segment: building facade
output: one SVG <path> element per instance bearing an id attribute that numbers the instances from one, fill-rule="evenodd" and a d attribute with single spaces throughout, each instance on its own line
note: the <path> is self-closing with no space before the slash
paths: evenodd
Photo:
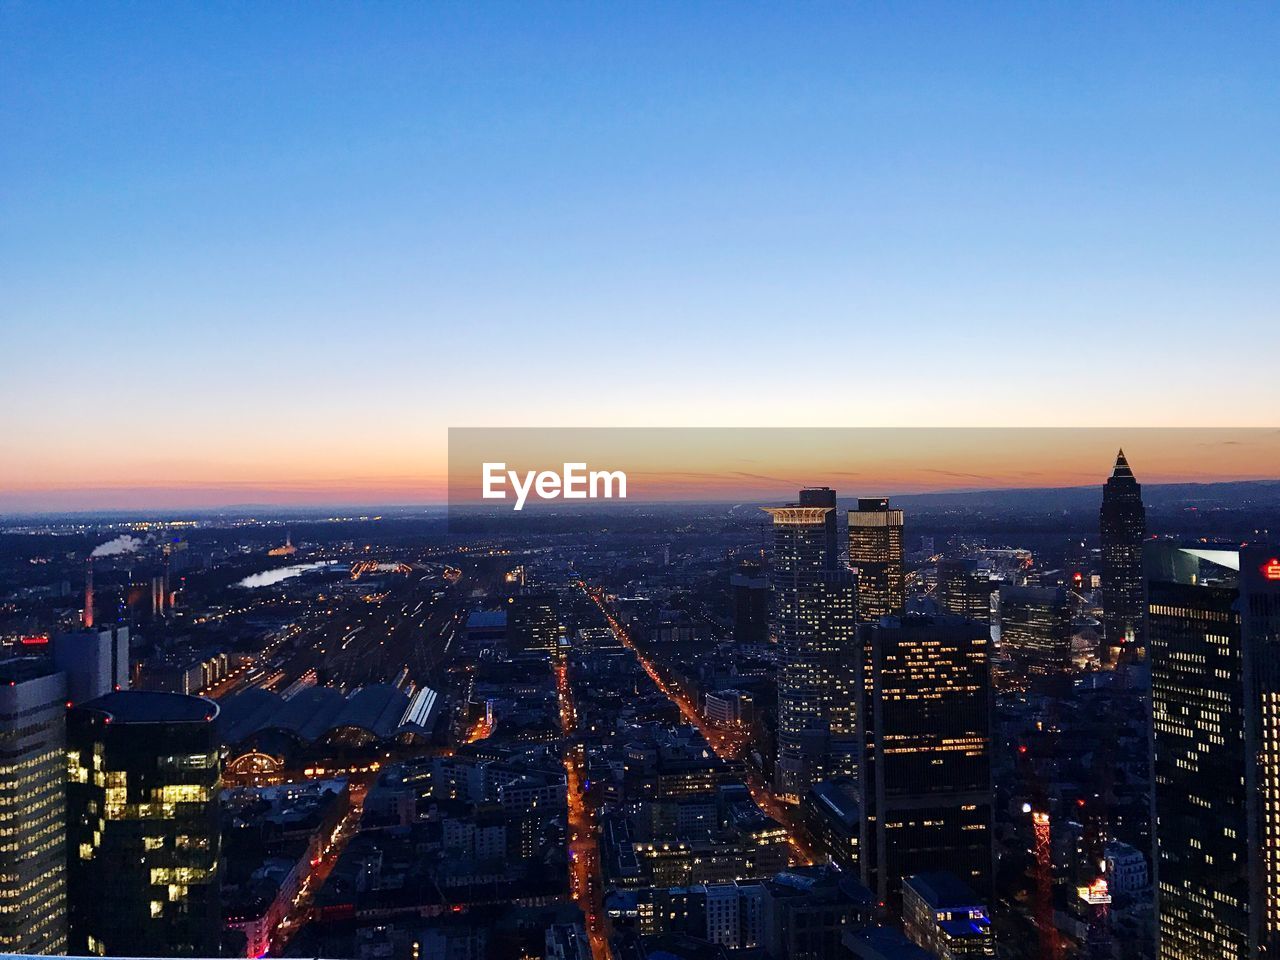
<path id="1" fill-rule="evenodd" d="M 986 897 L 992 879 L 991 682 L 988 629 L 983 624 L 955 617 L 908 616 L 860 626 L 858 701 L 863 725 L 858 782 L 862 819 L 860 867 L 864 883 L 884 902 L 898 909 L 902 878 L 945 864 L 965 883 Z"/>
<path id="2" fill-rule="evenodd" d="M 778 746 L 775 784 L 785 800 L 798 803 L 812 785 L 825 777 L 850 773 L 854 763 L 856 719 L 852 686 L 857 606 L 856 580 L 847 571 L 831 569 L 834 560 L 827 527 L 832 508 L 791 506 L 768 509 L 774 525 L 774 584 L 781 649 L 778 678 Z"/>
<path id="3" fill-rule="evenodd" d="M 1154 816 L 1157 827 L 1156 873 L 1160 960 L 1242 960 L 1275 954 L 1280 948 L 1280 565 L 1274 548 L 1208 549 L 1159 542 L 1146 546 L 1147 637 L 1151 665 Z"/>
<path id="4" fill-rule="evenodd" d="M 60 954 L 67 953 L 65 808 L 66 800 L 65 722 L 66 678 L 43 659 L 22 658 L 0 662 L 0 908 L 0 952 L 14 954 Z"/>
<path id="5" fill-rule="evenodd" d="M 219 794 L 221 763 L 214 722 L 219 708 L 210 700 L 172 693 L 129 691 L 113 693 L 74 707 L 67 716 L 69 952 L 83 955 L 212 956 L 218 953 L 221 928 Z"/>
<path id="6" fill-rule="evenodd" d="M 858 612 L 860 621 L 873 621 L 885 616 L 896 616 L 903 612 L 905 604 L 905 591 L 903 537 L 903 510 L 891 509 L 887 498 L 859 498 L 857 510 L 848 512 L 849 566 L 856 571 L 858 584 Z"/>
<path id="7" fill-rule="evenodd" d="M 1146 534 L 1145 510 L 1141 497 L 1141 489 L 1121 449 L 1117 456 L 1112 476 L 1105 482 L 1100 512 L 1101 574 L 1104 638 L 1107 659 L 1112 659 L 1126 649 L 1140 650 L 1142 646 L 1143 606 L 1143 544 Z"/>

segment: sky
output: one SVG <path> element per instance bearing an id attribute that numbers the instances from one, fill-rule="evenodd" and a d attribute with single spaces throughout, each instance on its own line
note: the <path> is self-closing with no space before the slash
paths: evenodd
<path id="1" fill-rule="evenodd" d="M 0 1 L 0 509 L 277 502 L 404 502 L 441 485 L 450 426 L 1275 426 L 1280 215 L 1280 7 L 1268 4 L 1018 3 L 659 3 L 79 4 Z"/>

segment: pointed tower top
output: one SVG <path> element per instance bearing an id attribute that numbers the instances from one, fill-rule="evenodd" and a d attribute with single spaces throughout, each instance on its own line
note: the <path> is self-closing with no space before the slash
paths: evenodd
<path id="1" fill-rule="evenodd" d="M 1132 477 L 1133 475 L 1122 448 L 1118 452 L 1113 472 L 1113 477 Z"/>

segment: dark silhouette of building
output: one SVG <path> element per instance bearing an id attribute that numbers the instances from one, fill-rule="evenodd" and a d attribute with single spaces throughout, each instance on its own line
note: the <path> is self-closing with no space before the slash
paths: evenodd
<path id="1" fill-rule="evenodd" d="M 507 637 L 512 650 L 521 652 L 534 651 L 556 652 L 559 644 L 559 626 L 557 597 L 552 593 L 531 591 L 517 594 L 509 599 L 507 622 Z"/>
<path id="2" fill-rule="evenodd" d="M 733 601 L 733 640 L 736 645 L 763 646 L 769 642 L 769 580 L 755 571 L 744 571 L 731 576 L 731 586 Z"/>
<path id="3" fill-rule="evenodd" d="M 903 612 L 905 604 L 905 587 L 903 557 L 903 510 L 891 509 L 887 498 L 859 498 L 857 510 L 848 513 L 849 537 L 849 565 L 857 572 L 859 621 L 873 621 L 885 616 L 896 616 Z"/>
<path id="4" fill-rule="evenodd" d="M 1280 946 L 1280 703 L 1280 565 L 1274 548 L 1206 549 L 1159 542 L 1146 545 L 1147 636 L 1151 665 L 1154 810 L 1157 827 L 1156 872 L 1160 960 L 1240 960 L 1273 955 Z"/>
<path id="5" fill-rule="evenodd" d="M 1101 579 L 1104 638 L 1108 661 L 1125 649 L 1142 650 L 1143 600 L 1142 547 L 1146 534 L 1145 510 L 1141 498 L 1141 486 L 1136 480 L 1122 450 L 1119 450 L 1112 475 L 1104 485 L 1100 512 L 1101 548 Z"/>
<path id="6" fill-rule="evenodd" d="M 69 954 L 117 956 L 213 956 L 218 953 L 221 927 L 218 794 L 220 787 L 220 756 L 214 721 L 219 709 L 211 700 L 173 693 L 125 691 L 108 694 L 74 707 L 67 715 L 68 769 L 67 810 Z"/>
<path id="7" fill-rule="evenodd" d="M 864 883 L 895 910 L 899 904 L 902 878 L 944 865 L 983 896 L 990 895 L 992 871 L 991 694 L 988 627 L 978 622 L 956 617 L 911 616 L 858 626 L 861 651 L 857 689 L 863 731 L 859 783 L 862 813 L 861 868 Z"/>

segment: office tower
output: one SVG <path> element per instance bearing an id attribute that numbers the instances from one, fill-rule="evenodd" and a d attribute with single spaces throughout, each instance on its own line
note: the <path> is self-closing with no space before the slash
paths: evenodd
<path id="1" fill-rule="evenodd" d="M 206 699 L 171 693 L 128 691 L 111 693 L 75 707 L 67 714 L 67 806 L 69 953 L 84 955 L 132 956 L 214 956 L 218 953 L 220 932 L 219 825 L 220 752 L 215 727 L 218 705 Z"/>
<path id="2" fill-rule="evenodd" d="M 769 582 L 765 577 L 744 572 L 732 574 L 731 587 L 733 597 L 733 640 L 736 645 L 762 647 L 769 643 Z"/>
<path id="3" fill-rule="evenodd" d="M 513 651 L 543 651 L 554 654 L 559 648 L 559 627 L 557 597 L 551 592 L 521 592 L 508 600 L 508 640 Z"/>
<path id="4" fill-rule="evenodd" d="M 849 535 L 849 564 L 858 574 L 859 621 L 872 621 L 902 613 L 905 605 L 905 587 L 903 561 L 903 512 L 899 509 L 890 509 L 888 498 L 859 498 L 857 510 L 848 513 Z"/>
<path id="5" fill-rule="evenodd" d="M 858 699 L 864 726 L 858 787 L 862 809 L 861 870 L 864 883 L 892 908 L 898 905 L 902 878 L 945 865 L 982 896 L 989 895 L 992 869 L 991 698 L 988 627 L 956 617 L 915 616 L 859 626 Z"/>
<path id="6" fill-rule="evenodd" d="M 53 639 L 52 650 L 55 667 L 66 675 L 67 698 L 74 703 L 90 700 L 118 690 L 127 690 L 129 686 L 130 650 L 130 636 L 128 626 L 84 629 L 74 633 L 56 635 Z"/>
<path id="7" fill-rule="evenodd" d="M 774 536 L 773 579 L 778 615 L 778 633 L 781 649 L 778 682 L 778 748 L 775 781 L 781 795 L 790 802 L 798 802 L 816 780 L 852 772 L 856 720 L 852 688 L 857 593 L 855 579 L 846 571 L 830 569 L 831 545 L 828 536 L 831 507 L 793 505 L 767 509 L 773 519 Z"/>
<path id="8" fill-rule="evenodd" d="M 996 956 L 994 935 L 991 929 L 990 914 L 986 901 L 951 873 L 942 871 L 919 874 L 906 878 L 903 883 L 903 910 L 904 930 L 909 939 L 940 960 L 960 960 L 964 958 Z"/>
<path id="9" fill-rule="evenodd" d="M 1104 636 L 1108 659 L 1123 649 L 1142 647 L 1143 600 L 1142 545 L 1146 535 L 1145 512 L 1141 497 L 1141 490 L 1121 449 L 1118 453 L 1112 476 L 1104 484 L 1100 513 L 1101 545 L 1101 578 Z"/>
<path id="10" fill-rule="evenodd" d="M 66 910 L 65 783 L 65 679 L 43 659 L 23 658 L 0 662 L 0 905 L 0 952 L 11 954 L 64 954 L 67 946 Z"/>
<path id="11" fill-rule="evenodd" d="M 1280 563 L 1274 548 L 1213 549 L 1185 548 L 1162 542 L 1146 545 L 1147 636 L 1151 664 L 1154 809 L 1157 826 L 1156 878 L 1160 960 L 1233 960 L 1273 955 L 1280 947 L 1280 692 Z"/>
<path id="12" fill-rule="evenodd" d="M 798 505 L 802 507 L 813 507 L 830 508 L 825 520 L 826 532 L 826 554 L 824 562 L 826 569 L 837 569 L 839 549 L 837 530 L 837 499 L 835 490 L 825 486 L 804 488 L 799 491 Z"/>
<path id="13" fill-rule="evenodd" d="M 1053 587 L 1004 587 L 999 588 L 1000 655 L 1012 674 L 1024 680 L 1064 675 L 1070 669 L 1072 624 L 1070 597 L 1065 589 Z"/>
<path id="14" fill-rule="evenodd" d="M 972 559 L 945 559 L 938 562 L 938 590 L 941 603 L 948 612 L 985 623 L 990 623 L 992 584 L 989 575 L 984 571 L 978 569 L 977 562 Z"/>

